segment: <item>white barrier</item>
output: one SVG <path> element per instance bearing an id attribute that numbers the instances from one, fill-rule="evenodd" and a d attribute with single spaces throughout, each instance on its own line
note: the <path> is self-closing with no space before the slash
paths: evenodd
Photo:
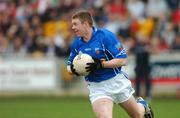
<path id="1" fill-rule="evenodd" d="M 1 60 L 0 63 L 0 90 L 47 90 L 52 89 L 56 87 L 56 72 L 55 61 L 51 60 L 35 60 L 31 59 L 25 60 L 19 60 L 16 59 L 12 60 Z"/>

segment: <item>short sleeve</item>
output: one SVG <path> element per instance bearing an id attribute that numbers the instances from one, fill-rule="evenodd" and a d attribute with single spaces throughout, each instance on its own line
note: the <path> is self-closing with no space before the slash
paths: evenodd
<path id="1" fill-rule="evenodd" d="M 123 46 L 118 38 L 112 33 L 107 31 L 104 39 L 104 43 L 106 51 L 111 54 L 114 58 L 126 58 L 127 56 L 125 49 L 124 50 Z"/>

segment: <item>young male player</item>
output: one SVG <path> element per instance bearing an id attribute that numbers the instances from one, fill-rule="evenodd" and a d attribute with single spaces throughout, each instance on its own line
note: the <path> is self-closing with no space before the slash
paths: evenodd
<path id="1" fill-rule="evenodd" d="M 90 55 L 94 58 L 94 63 L 88 63 L 86 69 L 91 72 L 85 78 L 88 84 L 88 88 L 90 93 L 89 95 L 93 110 L 95 113 L 97 118 L 112 118 L 113 108 L 113 103 L 119 104 L 129 115 L 130 117 L 135 118 L 153 118 L 152 112 L 147 103 L 141 98 L 136 101 L 132 94 L 134 93 L 134 89 L 132 88 L 130 80 L 128 80 L 127 75 L 121 71 L 121 67 L 126 65 L 127 63 L 126 59 L 127 57 L 125 50 L 123 48 L 121 43 L 114 34 L 109 31 L 105 29 L 98 29 L 95 27 L 93 27 L 93 22 L 92 17 L 90 13 L 86 11 L 77 11 L 72 17 L 72 28 L 76 36 L 73 43 L 72 43 L 70 56 L 69 57 L 68 64 L 67 68 L 69 72 L 73 74 L 78 75 L 78 74 L 74 68 L 72 62 L 75 56 L 80 53 L 85 53 Z"/>

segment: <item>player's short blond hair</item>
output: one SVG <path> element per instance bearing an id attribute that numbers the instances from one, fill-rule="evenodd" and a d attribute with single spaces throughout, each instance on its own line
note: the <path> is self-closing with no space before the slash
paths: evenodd
<path id="1" fill-rule="evenodd" d="M 81 10 L 77 12 L 72 15 L 72 19 L 74 19 L 78 18 L 82 23 L 86 21 L 88 22 L 90 26 L 93 26 L 93 20 L 91 15 L 88 11 L 84 10 Z"/>

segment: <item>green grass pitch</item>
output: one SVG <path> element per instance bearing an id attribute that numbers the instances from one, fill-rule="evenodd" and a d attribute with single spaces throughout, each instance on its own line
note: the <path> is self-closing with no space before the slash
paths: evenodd
<path id="1" fill-rule="evenodd" d="M 63 98 L 55 97 L 26 97 L 14 98 L 8 97 L 10 98 L 0 98 L 0 118 L 95 118 L 95 116 L 93 112 L 92 111 L 88 98 L 84 97 L 67 97 Z M 153 99 L 151 103 L 151 107 L 152 106 L 155 113 L 155 118 L 180 118 L 180 100 L 176 99 Z M 114 107 L 113 118 L 129 118 L 127 114 L 124 112 L 122 108 L 116 105 L 114 105 Z"/>

